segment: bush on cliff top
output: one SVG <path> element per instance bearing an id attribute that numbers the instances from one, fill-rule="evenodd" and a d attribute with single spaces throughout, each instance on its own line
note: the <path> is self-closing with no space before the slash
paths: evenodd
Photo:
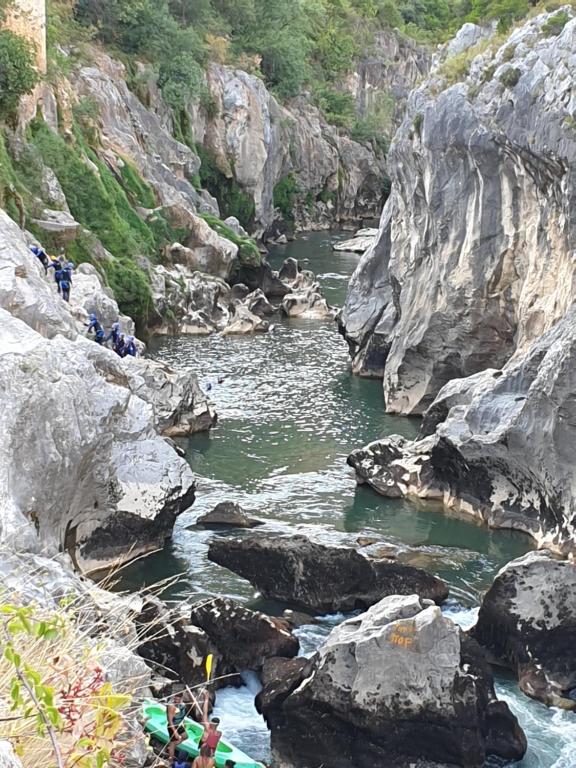
<path id="1" fill-rule="evenodd" d="M 0 119 L 8 117 L 17 108 L 19 100 L 22 96 L 32 91 L 38 80 L 38 76 L 34 68 L 34 58 L 32 48 L 23 38 L 16 35 L 7 30 L 0 30 Z"/>

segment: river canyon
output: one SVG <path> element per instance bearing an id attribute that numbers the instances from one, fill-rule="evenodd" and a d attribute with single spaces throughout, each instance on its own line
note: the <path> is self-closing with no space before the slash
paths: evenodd
<path id="1" fill-rule="evenodd" d="M 446 512 L 438 502 L 385 499 L 355 482 L 353 473 L 345 464 L 351 447 L 391 434 L 415 437 L 420 419 L 386 415 L 380 381 L 355 377 L 349 370 L 347 350 L 332 321 L 293 319 L 280 320 L 271 334 L 257 337 L 210 337 L 203 340 L 188 336 L 155 340 L 149 354 L 177 366 L 193 366 L 219 413 L 219 424 L 209 433 L 198 434 L 182 443 L 198 481 L 198 498 L 191 510 L 179 518 L 169 547 L 123 569 L 118 587 L 131 591 L 177 575 L 162 598 L 174 601 L 225 594 L 276 616 L 287 606 L 259 598 L 249 583 L 206 559 L 207 545 L 214 532 L 195 526 L 195 520 L 223 499 L 237 502 L 251 514 L 266 520 L 265 531 L 285 532 L 297 529 L 335 543 L 364 536 L 419 548 L 411 559 L 446 580 L 452 593 L 443 611 L 466 629 L 474 624 L 480 598 L 502 565 L 534 548 L 530 537 L 513 531 L 494 531 L 459 514 Z M 519 765 L 523 768 L 569 768 L 576 759 L 576 728 L 572 714 L 549 709 L 521 694 L 511 676 L 504 673 L 497 675 L 497 695 L 510 703 L 529 739 L 529 752 Z M 359 255 L 332 251 L 332 243 L 347 238 L 349 233 L 303 233 L 291 244 L 271 248 L 270 260 L 276 269 L 290 255 L 317 274 L 329 303 L 342 306 L 349 280 L 358 264 Z M 254 698 L 260 687 L 255 674 L 247 671 L 244 688 L 226 688 L 218 693 L 217 709 L 227 733 L 246 751 L 263 760 L 269 759 L 269 734 L 266 725 L 254 708 Z M 345 614 L 321 616 L 319 622 L 297 629 L 302 652 L 312 655 Z"/>
<path id="2" fill-rule="evenodd" d="M 5 768 L 172 768 L 173 712 L 187 718 L 179 755 L 194 760 L 201 749 L 198 699 L 222 721 L 215 768 L 233 755 L 238 768 L 568 768 L 576 767 L 576 367 L 574 176 L 576 157 L 576 20 L 572 6 L 505 7 L 495 1 L 413 5 L 392 0 L 201 0 L 0 0 L 0 617 L 0 765 Z M 190 768 L 214 768 L 207 754 Z"/>

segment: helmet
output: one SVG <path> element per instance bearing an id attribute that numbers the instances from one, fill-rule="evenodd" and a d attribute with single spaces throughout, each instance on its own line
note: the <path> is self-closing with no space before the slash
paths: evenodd
<path id="1" fill-rule="evenodd" d="M 70 262 L 67 263 L 67 267 L 71 269 L 73 269 L 75 265 L 74 264 L 74 263 L 70 261 Z"/>
<path id="2" fill-rule="evenodd" d="M 130 342 L 134 342 L 135 340 L 134 336 L 130 335 L 127 338 L 128 341 Z"/>
<path id="3" fill-rule="evenodd" d="M 97 319 L 97 318 L 96 314 L 92 313 L 91 313 L 89 317 L 90 320 L 92 321 L 96 321 Z"/>
<path id="4" fill-rule="evenodd" d="M 111 327 L 114 330 L 119 330 L 120 326 L 120 323 L 118 322 L 114 322 Z"/>

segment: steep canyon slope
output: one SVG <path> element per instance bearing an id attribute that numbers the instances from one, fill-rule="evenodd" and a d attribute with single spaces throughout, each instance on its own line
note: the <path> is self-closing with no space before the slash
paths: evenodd
<path id="1" fill-rule="evenodd" d="M 387 410 L 391 412 L 425 413 L 420 440 L 414 443 L 395 437 L 372 445 L 350 457 L 359 477 L 387 495 L 411 494 L 439 498 L 494 525 L 519 528 L 533 535 L 539 543 L 563 551 L 574 551 L 575 496 L 573 403 L 574 309 L 574 162 L 576 150 L 573 83 L 576 22 L 569 8 L 533 18 L 512 31 L 506 40 L 491 39 L 486 31 L 465 27 L 449 50 L 441 56 L 429 80 L 411 95 L 408 110 L 392 149 L 393 193 L 384 211 L 378 242 L 364 257 L 354 277 L 341 322 L 351 348 L 355 371 L 383 377 Z"/>

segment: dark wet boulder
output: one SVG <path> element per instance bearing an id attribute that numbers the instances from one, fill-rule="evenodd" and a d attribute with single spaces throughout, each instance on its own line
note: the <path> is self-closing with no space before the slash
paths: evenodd
<path id="1" fill-rule="evenodd" d="M 465 768 L 480 768 L 491 755 L 504 760 L 520 760 L 526 751 L 526 738 L 506 704 L 496 699 L 491 672 L 478 645 L 468 637 L 431 602 L 413 596 L 389 596 L 358 617 L 350 619 L 334 629 L 315 657 L 299 666 L 285 669 L 259 693 L 258 704 L 270 727 L 273 762 L 286 768 L 315 768 L 320 765 L 336 768 L 407 768 L 411 766 L 461 766 Z"/>
<path id="2" fill-rule="evenodd" d="M 224 669 L 216 647 L 205 631 L 196 626 L 192 625 L 185 613 L 185 605 L 172 609 L 158 599 L 148 595 L 142 602 L 134 616 L 134 622 L 138 639 L 137 651 L 156 672 L 164 678 L 182 683 L 191 687 L 202 684 L 205 680 L 205 660 L 208 654 L 214 654 L 217 674 L 223 674 L 228 671 Z"/>
<path id="3" fill-rule="evenodd" d="M 231 527 L 238 528 L 252 528 L 263 524 L 263 521 L 248 516 L 239 504 L 232 502 L 225 501 L 218 504 L 209 512 L 197 519 L 196 524 L 204 527 L 211 528 Z"/>
<path id="4" fill-rule="evenodd" d="M 423 570 L 391 560 L 370 558 L 350 546 L 336 546 L 317 543 L 302 535 L 282 536 L 275 534 L 253 534 L 238 538 L 216 538 L 210 544 L 208 555 L 210 560 L 246 578 L 266 597 L 283 601 L 319 613 L 327 613 L 370 606 L 385 596 L 393 594 L 407 595 L 415 593 L 440 603 L 448 596 L 448 589 L 444 582 Z"/>
<path id="5" fill-rule="evenodd" d="M 229 598 L 218 597 L 211 599 L 203 600 L 191 606 L 191 623 L 205 632 L 215 644 L 224 660 L 239 671 L 250 669 L 257 670 L 261 668 L 265 660 L 272 657 L 295 657 L 298 653 L 300 641 L 290 632 L 286 622 L 246 608 L 239 603 Z"/>
<path id="6" fill-rule="evenodd" d="M 568 695 L 576 686 L 576 568 L 572 562 L 555 559 L 552 555 L 542 552 L 532 552 L 507 564 L 498 574 L 483 600 L 477 623 L 470 634 L 501 663 L 506 665 L 517 674 L 520 687 L 526 694 L 549 705 L 574 709 L 576 704 Z"/>

